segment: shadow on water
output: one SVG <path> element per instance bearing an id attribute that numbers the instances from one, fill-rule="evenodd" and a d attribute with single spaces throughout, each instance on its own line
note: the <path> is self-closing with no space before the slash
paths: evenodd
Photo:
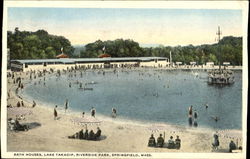
<path id="1" fill-rule="evenodd" d="M 29 123 L 25 123 L 25 125 L 26 125 L 30 128 L 28 129 L 33 129 L 41 126 L 41 124 L 37 122 L 33 122 Z"/>

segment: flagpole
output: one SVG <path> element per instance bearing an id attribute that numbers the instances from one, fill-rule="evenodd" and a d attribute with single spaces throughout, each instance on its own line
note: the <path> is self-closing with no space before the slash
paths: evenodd
<path id="1" fill-rule="evenodd" d="M 105 53 L 105 45 L 102 50 L 103 50 L 103 53 Z"/>

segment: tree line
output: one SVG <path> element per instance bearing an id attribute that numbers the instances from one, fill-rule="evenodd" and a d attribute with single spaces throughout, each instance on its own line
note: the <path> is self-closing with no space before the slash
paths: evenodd
<path id="1" fill-rule="evenodd" d="M 56 58 L 56 54 L 57 55 L 61 53 L 61 48 L 63 48 L 63 52 L 65 52 L 69 57 L 73 56 L 74 49 L 69 40 L 62 36 L 50 35 L 47 31 L 43 30 L 39 30 L 35 32 L 23 31 L 18 31 L 20 30 L 16 27 L 14 32 L 8 31 L 7 34 L 7 46 L 10 50 L 10 58 L 13 59 L 47 59 Z"/>
<path id="2" fill-rule="evenodd" d="M 87 44 L 82 52 L 81 50 L 80 57 L 91 58 L 97 57 L 104 52 L 111 55 L 111 57 L 148 57 L 152 56 L 163 57 L 170 57 L 170 51 L 172 55 L 172 61 L 175 62 L 179 61 L 188 64 L 191 62 L 196 62 L 199 64 L 204 64 L 207 62 L 213 62 L 218 65 L 221 57 L 221 62 L 229 62 L 234 65 L 242 65 L 242 37 L 236 37 L 228 36 L 221 39 L 219 43 L 213 44 L 207 44 L 196 46 L 191 45 L 185 46 L 175 46 L 175 47 L 159 45 L 158 47 L 140 47 L 138 43 L 132 40 L 128 40 L 118 39 L 113 41 L 107 40 L 109 41 L 104 41 L 98 40 L 92 43 Z M 103 49 L 105 45 L 105 51 Z"/>
<path id="3" fill-rule="evenodd" d="M 242 37 L 227 36 L 220 40 L 220 42 L 215 44 L 207 44 L 195 46 L 191 45 L 185 46 L 175 46 L 173 47 L 160 45 L 156 47 L 141 47 L 138 42 L 136 42 L 130 39 L 117 39 L 112 41 L 110 40 L 104 41 L 98 40 L 92 43 L 86 44 L 83 50 L 76 49 L 80 54 L 80 58 L 97 58 L 100 54 L 105 53 L 109 54 L 113 57 L 151 57 L 149 56 L 165 57 L 170 58 L 170 51 L 172 55 L 172 61 L 175 62 L 179 61 L 188 64 L 191 62 L 196 62 L 199 64 L 204 64 L 207 62 L 213 62 L 218 65 L 220 58 L 222 62 L 229 62 L 234 65 L 242 65 Z M 47 59 L 56 58 L 56 54 L 57 55 L 61 53 L 61 48 L 63 48 L 63 52 L 70 57 L 79 57 L 79 55 L 74 54 L 74 48 L 71 44 L 69 40 L 62 36 L 50 35 L 47 31 L 43 30 L 39 30 L 35 32 L 21 31 L 16 27 L 14 32 L 8 31 L 7 34 L 7 45 L 10 50 L 10 59 Z"/>

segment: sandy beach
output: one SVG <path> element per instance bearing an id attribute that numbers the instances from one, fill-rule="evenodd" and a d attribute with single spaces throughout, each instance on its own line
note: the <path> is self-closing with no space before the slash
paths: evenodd
<path id="1" fill-rule="evenodd" d="M 175 139 L 177 134 L 181 140 L 181 146 L 180 150 L 164 148 L 153 148 L 147 146 L 149 137 L 152 133 L 148 128 L 153 124 L 142 123 L 130 121 L 122 121 L 117 118 L 105 117 L 99 115 L 97 110 L 96 118 L 102 121 L 98 126 L 102 129 L 102 140 L 96 141 L 72 139 L 68 139 L 68 136 L 77 132 L 84 128 L 84 126 L 72 123 L 71 119 L 74 117 L 81 117 L 81 111 L 79 114 L 69 113 L 65 113 L 63 109 L 59 107 L 58 115 L 60 119 L 58 120 L 54 120 L 53 113 L 53 108 L 49 108 L 38 104 L 34 109 L 30 100 L 23 99 L 25 107 L 29 107 L 32 111 L 32 115 L 26 115 L 24 120 L 21 120 L 20 123 L 28 123 L 31 125 L 35 125 L 30 130 L 17 132 L 9 130 L 7 130 L 7 151 L 12 152 L 23 152 L 21 151 L 30 152 L 197 152 L 208 153 L 212 152 L 213 135 L 215 131 L 211 129 L 197 128 L 179 127 L 172 125 L 164 124 L 168 129 L 153 132 L 156 139 L 160 133 L 165 134 L 165 143 L 171 135 Z M 22 100 L 14 93 L 17 85 L 13 84 L 13 80 L 9 79 L 8 82 L 8 90 L 10 90 L 10 98 L 7 103 L 15 106 L 17 102 Z M 228 146 L 231 139 L 219 135 L 220 144 L 219 149 L 215 152 L 228 152 L 229 147 Z M 89 130 L 93 129 L 95 133 L 97 125 L 93 124 L 94 125 L 87 125 Z M 236 133 L 241 134 L 241 130 L 226 130 L 232 133 Z M 242 146 L 242 136 L 238 135 L 241 140 L 239 140 L 239 146 Z M 21 74 L 22 78 L 25 79 L 30 75 Z M 90 116 L 90 112 L 86 112 L 85 116 Z M 13 117 L 8 113 L 8 118 Z M 18 72 L 16 77 L 20 76 Z"/>

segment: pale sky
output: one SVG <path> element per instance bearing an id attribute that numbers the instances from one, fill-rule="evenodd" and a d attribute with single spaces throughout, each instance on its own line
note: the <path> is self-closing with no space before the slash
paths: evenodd
<path id="1" fill-rule="evenodd" d="M 220 26 L 222 31 L 222 36 L 242 36 L 242 14 L 241 10 L 204 9 L 160 9 L 146 8 L 142 9 L 136 8 L 131 9 L 121 8 L 19 8 L 8 8 L 8 30 L 14 31 L 15 26 L 19 28 L 19 30 L 34 31 L 41 29 L 47 30 L 49 34 L 63 36 L 70 40 L 72 45 L 81 44 L 85 44 L 93 42 L 99 39 L 102 40 L 114 40 L 119 38 L 128 39 L 132 39 L 142 45 L 145 44 L 161 44 L 166 46 L 187 45 L 191 44 L 193 45 L 208 44 L 215 43 L 216 33 L 218 26 Z"/>

